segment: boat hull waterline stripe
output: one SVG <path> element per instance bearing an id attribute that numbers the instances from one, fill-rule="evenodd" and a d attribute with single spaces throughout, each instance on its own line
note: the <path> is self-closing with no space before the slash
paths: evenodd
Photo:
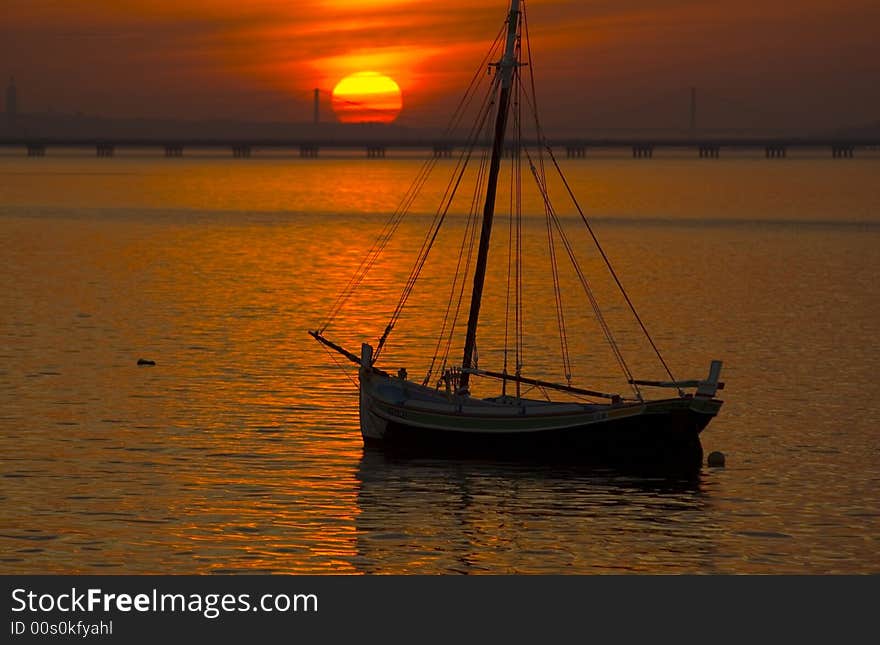
<path id="1" fill-rule="evenodd" d="M 694 439 L 720 410 L 722 402 L 716 399 L 678 398 L 638 403 L 614 405 L 567 403 L 547 403 L 536 401 L 497 403 L 491 400 L 481 401 L 463 397 L 446 398 L 436 392 L 430 400 L 426 395 L 432 392 L 420 386 L 396 379 L 379 376 L 362 370 L 361 379 L 361 413 L 372 415 L 370 430 L 381 424 L 396 424 L 412 428 L 453 433 L 473 433 L 491 435 L 512 435 L 524 433 L 536 433 L 575 429 L 591 430 L 591 426 L 607 426 L 615 420 L 637 419 L 647 426 L 665 423 L 665 417 L 676 417 L 675 423 L 679 424 L 684 416 L 692 421 Z M 361 424 L 366 436 L 367 427 Z"/>

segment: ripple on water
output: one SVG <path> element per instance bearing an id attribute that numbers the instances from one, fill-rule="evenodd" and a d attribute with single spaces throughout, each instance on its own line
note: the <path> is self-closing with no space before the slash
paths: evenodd
<path id="1" fill-rule="evenodd" d="M 876 220 L 876 162 L 835 165 L 811 161 L 774 170 L 773 183 L 756 177 L 751 164 L 732 161 L 721 169 L 670 159 L 659 183 L 656 168 L 600 161 L 575 168 L 575 184 L 597 197 L 591 216 L 634 299 L 676 371 L 688 377 L 704 374 L 707 351 L 725 360 L 725 409 L 704 434 L 704 448 L 728 454 L 728 468 L 683 481 L 628 473 L 450 461 L 398 460 L 363 452 L 358 429 L 356 388 L 306 333 L 325 314 L 333 285 L 344 284 L 363 255 L 350 240 L 373 239 L 386 216 L 385 195 L 403 194 L 414 169 L 411 161 L 390 160 L 378 165 L 319 160 L 307 167 L 279 159 L 253 169 L 192 161 L 186 173 L 158 172 L 155 160 L 130 160 L 137 191 L 115 176 L 18 175 L 0 219 L 6 289 L 0 290 L 0 334 L 2 512 L 0 572 L 112 571 L 142 573 L 333 573 L 874 572 L 880 569 L 879 460 L 873 416 L 851 409 L 854 387 L 869 401 L 878 400 L 876 322 L 880 317 L 880 232 Z M 358 304 L 340 314 L 332 336 L 350 347 L 381 334 L 431 217 L 404 222 Z M 448 275 L 426 265 L 427 286 L 412 293 L 413 316 L 404 316 L 385 350 L 389 365 L 420 374 L 437 334 L 432 313 L 444 311 Z M 569 338 L 586 378 L 609 379 L 614 365 L 588 329 Z M 503 287 L 484 302 L 483 360 L 492 360 L 504 311 Z M 554 319 L 553 291 L 527 281 L 523 299 L 536 306 L 525 332 L 539 336 L 542 311 Z M 544 220 L 525 217 L 525 266 L 539 266 Z M 600 281 L 593 285 L 615 326 L 627 310 Z M 556 347 L 527 356 L 528 370 L 551 374 Z M 635 362 L 644 357 L 628 328 L 619 341 Z M 437 240 L 437 258 L 456 257 L 458 240 Z M 139 356 L 157 358 L 156 369 L 136 369 Z M 486 284 L 505 285 L 505 265 Z M 576 293 L 577 281 L 562 276 L 565 293 Z M 289 212 L 285 203 L 302 203 L 306 213 Z M 63 204 L 36 204 L 62 194 Z"/>
<path id="2" fill-rule="evenodd" d="M 59 539 L 60 535 L 49 534 L 45 534 L 37 532 L 31 533 L 0 533 L 0 538 L 15 540 L 38 541 L 47 541 Z"/>

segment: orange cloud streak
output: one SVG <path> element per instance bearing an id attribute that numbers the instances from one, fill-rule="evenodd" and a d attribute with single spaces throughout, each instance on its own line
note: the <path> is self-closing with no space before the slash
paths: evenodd
<path id="1" fill-rule="evenodd" d="M 188 0 L 69 0 L 64 3 L 5 0 L 0 35 L 0 72 L 17 77 L 23 110 L 55 108 L 108 114 L 205 118 L 227 117 L 269 120 L 308 120 L 312 87 L 329 93 L 341 77 L 370 68 L 396 78 L 408 99 L 400 123 L 440 123 L 474 70 L 475 65 L 504 19 L 505 0 L 300 0 Z M 745 104 L 809 121 L 856 121 L 880 114 L 880 85 L 866 81 L 880 74 L 880 47 L 874 29 L 880 22 L 880 7 L 875 0 L 800 0 L 795 11 L 789 2 L 745 0 L 527 0 L 541 88 L 554 97 L 557 119 L 576 124 L 606 112 L 619 120 L 633 106 L 663 103 L 665 96 L 695 85 L 732 95 Z M 631 119 L 656 118 L 664 111 L 649 108 Z"/>

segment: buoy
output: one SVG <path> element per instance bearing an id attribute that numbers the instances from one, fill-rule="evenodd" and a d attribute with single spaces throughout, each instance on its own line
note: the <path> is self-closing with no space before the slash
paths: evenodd
<path id="1" fill-rule="evenodd" d="M 141 358 L 137 360 L 137 365 L 144 365 L 153 366 L 156 364 L 155 361 L 142 358 Z"/>
<path id="2" fill-rule="evenodd" d="M 709 467 L 725 467 L 725 456 L 722 452 L 718 451 L 714 451 L 709 454 L 707 459 L 707 463 Z"/>

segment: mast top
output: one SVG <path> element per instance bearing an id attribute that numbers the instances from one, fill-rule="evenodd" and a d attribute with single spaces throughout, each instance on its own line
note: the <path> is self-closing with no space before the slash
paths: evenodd
<path id="1" fill-rule="evenodd" d="M 518 22 L 519 18 L 519 0 L 511 0 L 510 10 L 508 18 L 508 27 L 506 43 L 504 54 L 499 64 L 501 75 L 501 88 L 508 88 L 511 86 L 514 68 L 516 64 L 516 53 L 515 48 Z"/>

